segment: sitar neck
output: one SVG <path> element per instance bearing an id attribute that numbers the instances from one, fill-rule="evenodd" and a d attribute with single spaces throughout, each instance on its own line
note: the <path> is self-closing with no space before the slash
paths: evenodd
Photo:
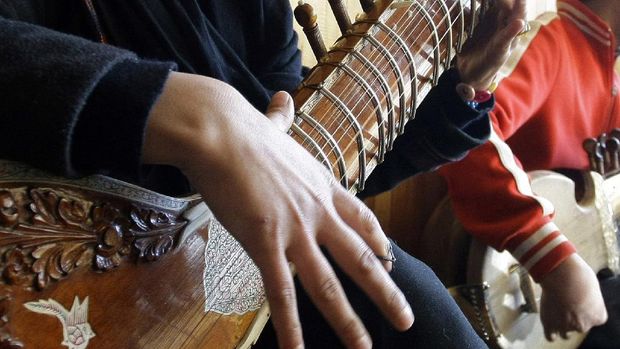
<path id="1" fill-rule="evenodd" d="M 480 8 L 475 1 L 451 0 L 420 0 L 416 1 L 377 1 L 371 11 L 360 16 L 312 70 L 295 93 L 296 119 L 291 131 L 292 136 L 325 165 L 346 188 L 353 191 L 362 190 L 367 177 L 375 166 L 382 161 L 385 153 L 391 149 L 395 138 L 403 132 L 405 123 L 415 117 L 416 108 L 445 69 L 449 67 L 455 52 L 459 49 L 473 26 L 476 17 L 468 15 L 472 9 Z"/>

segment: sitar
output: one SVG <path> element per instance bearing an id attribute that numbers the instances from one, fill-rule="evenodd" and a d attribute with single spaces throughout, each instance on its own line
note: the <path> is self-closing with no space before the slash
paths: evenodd
<path id="1" fill-rule="evenodd" d="M 413 215 L 412 219 L 418 218 L 417 227 L 411 223 L 406 233 L 415 235 L 409 243 L 413 254 L 431 266 L 453 296 L 480 336 L 494 349 L 577 349 L 587 334 L 571 332 L 568 339 L 557 338 L 553 343 L 546 340 L 540 319 L 539 308 L 541 289 L 531 278 L 524 267 L 506 251 L 500 252 L 470 236 L 454 215 L 445 184 L 437 174 L 429 173 L 414 179 L 405 189 L 410 197 L 415 190 L 417 206 L 425 206 L 424 217 Z M 553 171 L 541 170 L 528 172 L 533 193 L 549 200 L 555 208 L 554 221 L 563 233 L 576 247 L 578 253 L 594 271 L 602 276 L 617 275 L 620 271 L 620 252 L 618 244 L 618 222 L 620 214 L 620 130 L 615 130 L 611 134 L 584 141 L 584 146 L 588 151 L 592 170 Z M 411 209 L 404 206 L 403 210 Z"/>
<path id="2" fill-rule="evenodd" d="M 236 241 L 216 220 L 198 196 L 174 198 L 110 178 L 97 176 L 74 180 L 54 176 L 20 163 L 1 161 L 0 166 L 0 315 L 0 348 L 168 348 L 247 348 L 256 340 L 269 315 L 259 271 Z M 407 121 L 415 117 L 415 109 L 468 36 L 485 1 L 443 0 L 388 1 L 364 1 L 365 11 L 352 24 L 340 18 L 343 35 L 322 58 L 295 92 L 296 117 L 290 134 L 330 170 L 343 186 L 354 192 L 363 188 L 365 179 L 390 149 Z"/>

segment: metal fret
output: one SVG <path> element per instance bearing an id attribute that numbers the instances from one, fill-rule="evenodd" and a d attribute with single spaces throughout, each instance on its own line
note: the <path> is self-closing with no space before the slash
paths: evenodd
<path id="1" fill-rule="evenodd" d="M 434 22 L 432 17 L 428 11 L 421 4 L 416 1 L 398 1 L 400 2 L 395 2 L 390 5 L 390 8 L 394 9 L 415 6 L 419 9 L 419 11 L 425 18 L 429 25 L 432 29 L 432 33 L 434 44 L 433 52 L 434 54 L 433 77 L 433 85 L 436 85 L 439 77 L 439 65 L 440 60 L 439 43 L 438 29 Z"/>
<path id="2" fill-rule="evenodd" d="M 439 1 L 440 4 L 445 14 L 444 23 L 447 18 L 448 23 L 447 24 L 447 32 L 444 36 L 444 38 L 447 38 L 446 59 L 444 63 L 444 70 L 449 68 L 452 55 L 452 25 L 450 11 L 447 5 L 444 1 Z"/>
<path id="3" fill-rule="evenodd" d="M 469 37 L 472 37 L 476 24 L 477 1 L 478 0 L 471 0 L 470 3 L 470 22 L 469 33 Z"/>
<path id="4" fill-rule="evenodd" d="M 346 173 L 346 165 L 343 154 L 339 146 L 336 141 L 333 137 L 320 123 L 315 120 L 312 116 L 305 112 L 300 110 L 295 114 L 300 118 L 318 131 L 332 147 L 333 150 L 337 158 L 337 163 L 339 171 L 341 175 L 341 183 L 345 189 L 349 189 L 348 181 Z"/>
<path id="5" fill-rule="evenodd" d="M 463 5 L 461 0 L 458 0 L 459 18 L 460 28 L 457 41 L 457 52 L 461 52 L 460 51 L 464 42 L 465 30 L 465 25 L 464 10 Z"/>
<path id="6" fill-rule="evenodd" d="M 362 132 L 362 128 L 358 121 L 351 111 L 343 101 L 324 86 L 320 85 L 318 87 L 318 91 L 323 94 L 339 108 L 348 120 L 355 131 L 358 149 L 359 177 L 358 184 L 360 192 L 363 188 L 363 185 L 365 181 L 366 167 L 366 154 L 363 134 Z"/>
<path id="7" fill-rule="evenodd" d="M 322 149 L 319 144 L 302 129 L 297 123 L 292 123 L 290 131 L 303 139 L 303 142 L 308 142 L 317 152 L 321 158 L 321 162 L 324 163 L 330 172 L 333 173 L 333 168 L 329 159 Z"/>
<path id="8" fill-rule="evenodd" d="M 353 78 L 353 80 L 357 82 L 362 85 L 366 93 L 369 94 L 374 105 L 375 113 L 377 117 L 379 140 L 378 154 L 377 154 L 379 161 L 383 161 L 383 158 L 386 150 L 385 149 L 384 120 L 382 107 L 379 99 L 377 95 L 372 88 L 364 78 L 358 73 L 346 64 L 343 59 L 343 62 L 335 63 L 327 62 L 323 64 L 328 64 L 334 66 L 338 69 L 340 69 Z"/>
<path id="9" fill-rule="evenodd" d="M 434 22 L 432 17 L 428 11 L 419 3 L 415 2 L 414 4 L 418 7 L 420 11 L 427 21 L 429 25 L 432 29 L 432 33 L 434 44 L 433 52 L 434 52 L 433 77 L 433 85 L 437 84 L 439 76 L 440 53 L 439 46 L 440 42 L 438 33 L 438 29 Z"/>
<path id="10" fill-rule="evenodd" d="M 369 60 L 360 53 L 353 49 L 351 49 L 346 52 L 350 52 L 352 56 L 360 61 L 363 65 L 369 69 L 379 82 L 386 96 L 387 109 L 388 113 L 387 117 L 388 125 L 388 143 L 386 143 L 385 135 L 383 129 L 379 135 L 380 139 L 379 138 L 380 143 L 384 144 L 384 149 L 389 149 L 389 134 L 394 133 L 394 105 L 392 99 L 392 92 L 390 88 L 386 79 L 381 72 L 374 63 Z M 383 161 L 384 155 L 385 154 L 381 154 L 380 161 Z"/>
<path id="11" fill-rule="evenodd" d="M 411 101 L 409 109 L 406 113 L 408 115 L 408 119 L 412 119 L 415 117 L 415 113 L 417 105 L 417 96 L 418 92 L 417 77 L 417 68 L 412 54 L 409 48 L 402 38 L 382 21 L 376 22 L 377 27 L 383 30 L 387 33 L 389 37 L 396 41 L 396 42 L 404 53 L 406 58 L 409 63 L 410 74 L 411 80 Z M 399 127 L 398 133 L 402 134 L 404 130 L 404 122 L 400 122 Z"/>
<path id="12" fill-rule="evenodd" d="M 349 35 L 361 37 L 360 38 L 364 41 L 377 48 L 380 53 L 386 58 L 397 78 L 397 84 L 399 92 L 399 119 L 402 123 L 405 119 L 406 104 L 404 98 L 404 88 L 402 72 L 396 60 L 386 47 L 368 33 L 350 33 Z M 388 125 L 389 130 L 388 135 L 388 150 L 391 150 L 394 142 L 394 125 Z"/>

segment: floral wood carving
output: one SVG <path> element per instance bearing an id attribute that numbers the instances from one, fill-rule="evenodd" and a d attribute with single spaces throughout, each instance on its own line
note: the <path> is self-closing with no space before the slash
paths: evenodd
<path id="1" fill-rule="evenodd" d="M 90 267 L 96 270 L 107 271 L 119 265 L 125 256 L 151 261 L 156 260 L 171 249 L 179 232 L 185 226 L 186 222 L 172 214 L 134 205 L 127 201 L 120 201 L 115 203 L 83 199 L 83 195 L 74 191 L 45 188 L 22 188 L 0 189 L 0 251 L 3 255 L 2 274 L 6 284 L 14 284 L 43 289 L 53 280 L 59 280 L 75 269 L 81 267 Z"/>

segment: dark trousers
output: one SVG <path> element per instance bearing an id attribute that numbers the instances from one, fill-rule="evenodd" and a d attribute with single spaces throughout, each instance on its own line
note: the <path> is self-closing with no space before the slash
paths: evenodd
<path id="1" fill-rule="evenodd" d="M 363 292 L 341 271 L 336 269 L 349 300 L 371 334 L 375 348 L 395 349 L 400 348 L 431 348 L 435 349 L 448 348 L 462 349 L 475 348 L 487 348 L 484 342 L 480 339 L 445 288 L 430 268 L 393 244 L 396 261 L 390 275 L 404 293 L 412 307 L 415 317 L 414 325 L 407 332 L 399 332 L 395 330 Z M 303 290 L 300 283 L 296 281 L 299 309 L 306 348 L 332 349 L 344 347 Z M 273 328 L 269 322 L 255 348 L 277 348 L 277 342 Z"/>
<path id="2" fill-rule="evenodd" d="M 601 280 L 601 287 L 609 317 L 607 323 L 601 326 L 593 328 L 589 333 L 584 342 L 579 349 L 616 349 L 620 348 L 620 343 L 618 342 L 620 338 L 620 276 L 615 276 Z"/>

